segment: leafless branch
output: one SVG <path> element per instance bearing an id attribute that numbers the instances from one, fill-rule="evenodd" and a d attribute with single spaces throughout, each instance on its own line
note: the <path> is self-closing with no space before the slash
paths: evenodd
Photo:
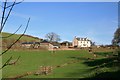
<path id="1" fill-rule="evenodd" d="M 0 5 L 1 8 L 3 8 L 1 20 L 0 27 L 0 33 L 2 33 L 2 31 L 6 23 L 7 22 L 13 8 L 16 4 L 19 4 L 23 2 L 25 0 L 23 0 L 20 2 L 16 2 L 16 0 L 10 5 L 7 5 L 8 1 L 9 0 L 5 0 L 4 4 L 3 5 L 3 6 Z M 30 17 L 27 22 L 27 24 L 25 28 L 23 33 L 21 33 L 23 34 L 19 36 L 18 39 L 17 39 L 12 43 L 11 44 L 7 49 L 0 54 L 0 56 L 1 56 L 9 50 L 10 50 L 13 45 L 18 42 L 25 33 L 28 27 L 30 21 Z M 1 69 L 6 66 L 10 64 L 12 62 L 9 62 L 13 60 L 11 60 L 12 58 L 12 56 L 11 56 L 0 69 Z M 21 27 L 23 25 L 19 25 L 21 26 L 19 27 L 18 28 L 14 33 L 4 37 L 0 37 L 1 38 L 8 38 L 15 34 Z M 16 61 L 13 62 L 13 64 L 17 62 L 19 60 L 20 56 L 19 56 Z M 8 7 L 9 9 L 10 10 L 7 9 Z M 8 10 L 8 12 L 5 11 Z"/>
<path id="2" fill-rule="evenodd" d="M 4 64 L 0 69 L 5 68 L 3 67 L 7 66 L 7 63 L 12 59 L 12 55 Z"/>
<path id="3" fill-rule="evenodd" d="M 16 32 L 17 34 L 17 32 L 22 26 L 21 24 L 20 27 L 13 33 L 7 36 L 0 37 L 1 38 L 7 38 L 13 36 Z"/>
<path id="4" fill-rule="evenodd" d="M 8 65 L 12 65 L 17 63 L 20 58 L 20 56 L 15 60 L 11 60 L 7 63 L 5 64 Z"/>
<path id="5" fill-rule="evenodd" d="M 4 20 L 4 22 L 2 21 L 2 23 L 1 23 L 1 30 L 0 30 L 0 33 L 2 30 L 7 20 L 8 20 L 8 18 L 9 18 L 10 14 L 16 2 L 16 0 L 15 1 L 11 7 L 8 13 L 6 18 L 5 18 L 5 20 L 4 20 L 4 15 L 5 13 L 3 13 L 3 17 L 2 17 L 2 20 Z M 4 8 L 6 10 L 6 5 L 4 6 Z M 8 2 L 5 2 L 5 4 Z M 7 0 L 6 0 L 7 1 Z M 4 12 L 4 11 L 3 11 Z"/>
<path id="6" fill-rule="evenodd" d="M 0 69 L 1 69 L 8 65 L 16 64 L 20 58 L 20 55 L 14 62 L 10 62 L 12 61 L 12 55 L 4 64 Z"/>
<path id="7" fill-rule="evenodd" d="M 7 0 L 6 1 L 4 4 L 3 12 L 1 21 L 0 32 L 0 34 L 3 28 L 2 23 L 3 25 L 4 19 L 6 8 L 5 9 L 7 2 Z"/>
<path id="8" fill-rule="evenodd" d="M 14 42 L 3 52 L 2 53 L 1 55 L 0 53 L 0 56 L 4 54 L 5 53 L 10 49 L 11 49 L 12 46 L 16 43 L 17 43 L 17 40 L 18 42 L 25 33 L 28 27 L 30 20 L 30 18 L 29 18 L 25 29 L 22 35 L 20 35 L 18 39 Z"/>
<path id="9" fill-rule="evenodd" d="M 22 3 L 24 0 L 20 1 L 22 2 L 18 2 L 14 4 L 14 5 Z M 6 9 L 12 6 L 13 6 L 13 4 L 8 6 L 7 5 Z"/>
<path id="10" fill-rule="evenodd" d="M 16 2 L 15 5 L 22 3 L 24 0 L 23 0 L 19 2 Z M 13 4 L 5 7 L 6 9 L 12 6 L 13 6 Z M 0 6 L 1 8 L 5 8 L 1 5 Z M 0 2 L 1 2 L 1 1 L 0 0 Z"/>

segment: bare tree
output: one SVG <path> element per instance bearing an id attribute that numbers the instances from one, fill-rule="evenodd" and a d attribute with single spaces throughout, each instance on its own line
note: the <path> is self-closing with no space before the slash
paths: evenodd
<path id="1" fill-rule="evenodd" d="M 61 40 L 59 35 L 53 32 L 51 32 L 45 35 L 45 36 L 49 42 L 57 42 Z"/>
<path id="2" fill-rule="evenodd" d="M 18 2 L 16 2 L 16 0 L 13 2 L 10 3 L 12 4 L 7 4 L 9 3 L 8 0 L 5 0 L 3 3 L 2 1 L 3 5 L 0 5 L 0 7 L 1 7 L 3 11 L 2 10 L 2 14 L 1 17 L 2 15 L 0 22 L 0 34 L 2 34 L 2 31 L 5 26 L 6 22 L 7 22 L 10 15 L 15 5 L 22 3 L 24 1 Z M 30 20 L 30 18 L 29 18 L 25 27 L 25 29 L 24 29 L 22 34 L 8 46 L 6 50 L 2 51 L 2 54 L 1 52 L 0 57 L 4 54 L 10 49 L 11 49 L 12 46 L 16 44 L 14 43 L 17 43 L 25 33 L 28 27 Z M 20 25 L 17 30 L 13 33 L 7 36 L 4 36 L 0 37 L 1 39 L 4 38 L 8 38 L 12 36 L 18 31 L 19 31 L 19 29 L 23 26 L 21 25 Z M 2 66 L 0 69 L 1 69 L 9 64 L 12 60 L 12 55 Z M 16 63 L 20 57 L 20 55 L 15 62 L 13 63 Z M 1 45 L 0 44 L 0 46 L 1 46 Z"/>

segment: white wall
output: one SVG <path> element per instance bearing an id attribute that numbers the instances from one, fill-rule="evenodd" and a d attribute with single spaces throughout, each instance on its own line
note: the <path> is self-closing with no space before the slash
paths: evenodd
<path id="1" fill-rule="evenodd" d="M 78 41 L 78 47 L 91 47 L 91 42 L 89 41 Z"/>

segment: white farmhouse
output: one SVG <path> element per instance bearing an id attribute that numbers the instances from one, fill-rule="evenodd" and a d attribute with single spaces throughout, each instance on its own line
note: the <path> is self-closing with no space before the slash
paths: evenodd
<path id="1" fill-rule="evenodd" d="M 74 38 L 72 43 L 73 47 L 91 47 L 92 42 L 90 42 L 92 41 L 87 38 L 82 38 L 76 37 Z"/>

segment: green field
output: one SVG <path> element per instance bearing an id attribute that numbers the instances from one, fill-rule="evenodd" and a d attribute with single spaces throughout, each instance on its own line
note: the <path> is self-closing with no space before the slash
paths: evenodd
<path id="1" fill-rule="evenodd" d="M 97 55 L 97 59 L 96 57 L 95 60 L 89 61 L 88 58 L 94 58 L 93 54 L 89 53 L 87 53 L 89 52 L 84 50 L 68 51 L 57 51 L 54 53 L 49 52 L 51 51 L 29 51 L 25 50 L 27 51 L 10 51 L 3 55 L 3 63 L 11 56 L 13 56 L 13 59 L 15 59 L 19 56 L 21 56 L 17 64 L 13 65 L 9 65 L 3 68 L 3 78 L 12 78 L 16 76 L 21 75 L 27 72 L 32 72 L 38 70 L 39 67 L 42 66 L 50 66 L 54 67 L 63 64 L 73 61 L 78 61 L 78 62 L 70 64 L 68 64 L 62 67 L 57 68 L 53 68 L 53 72 L 51 74 L 47 75 L 39 75 L 37 76 L 32 74 L 32 75 L 25 76 L 22 78 L 86 78 L 94 76 L 96 72 L 96 69 L 94 69 L 97 65 L 101 65 L 105 61 L 111 61 L 109 60 L 104 60 L 104 55 Z M 109 72 L 113 72 L 118 69 L 116 68 L 118 67 L 111 67 L 113 68 L 106 67 L 104 68 L 97 69 L 97 71 L 103 69 L 107 70 Z"/>

